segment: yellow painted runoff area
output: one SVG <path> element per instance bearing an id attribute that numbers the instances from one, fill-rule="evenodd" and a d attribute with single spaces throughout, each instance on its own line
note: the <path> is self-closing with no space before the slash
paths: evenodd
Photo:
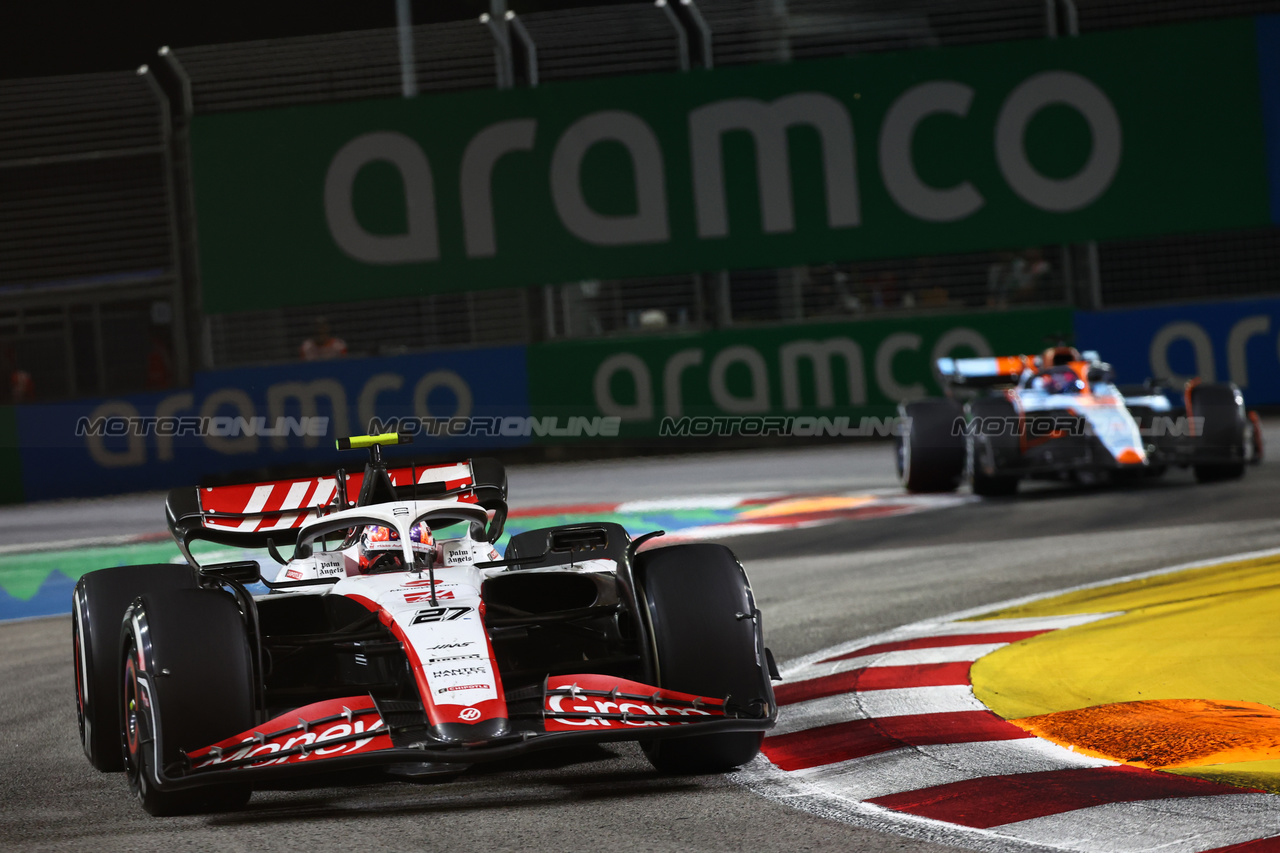
<path id="1" fill-rule="evenodd" d="M 975 695 L 996 713 L 1045 738 L 1106 758 L 1280 792 L 1280 711 L 1280 655 L 1275 638 L 1280 631 L 1280 555 L 1227 563 L 1073 592 L 987 614 L 978 620 L 1092 613 L 1118 613 L 1112 618 L 1045 634 L 1004 647 L 974 663 L 971 674 Z"/>

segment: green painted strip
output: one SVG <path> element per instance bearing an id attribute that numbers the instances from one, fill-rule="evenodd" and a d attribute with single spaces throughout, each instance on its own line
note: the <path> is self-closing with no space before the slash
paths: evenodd
<path id="1" fill-rule="evenodd" d="M 55 571 L 74 581 L 87 572 L 109 567 L 170 562 L 180 557 L 180 552 L 174 543 L 170 541 L 107 546 L 0 556 L 0 589 L 11 597 L 23 601 L 30 601 Z M 213 554 L 216 547 L 199 544 L 193 549 L 198 554 Z M 216 548 L 217 553 L 224 553 L 228 549 Z"/>

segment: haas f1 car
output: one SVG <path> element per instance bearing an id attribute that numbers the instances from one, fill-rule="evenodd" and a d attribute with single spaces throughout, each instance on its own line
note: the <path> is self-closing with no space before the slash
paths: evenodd
<path id="1" fill-rule="evenodd" d="M 174 491 L 167 498 L 167 522 L 187 564 L 116 567 L 86 574 L 73 592 L 73 635 L 78 719 L 84 754 L 99 771 L 122 771 L 144 809 L 155 815 L 241 808 L 254 788 L 294 777 L 377 767 L 404 779 L 448 776 L 475 764 L 581 742 L 638 741 L 654 767 L 672 773 L 720 772 L 751 761 L 777 714 L 771 682 L 776 675 L 747 576 L 730 550 L 710 543 L 638 548 L 661 531 L 633 539 L 616 523 L 583 523 L 529 531 L 512 537 L 501 559 L 494 547 L 506 522 L 507 475 L 496 460 L 388 468 L 380 446 L 403 441 L 391 434 L 339 440 L 340 447 L 369 447 L 364 473 Z M 201 565 L 191 552 L 195 540 L 267 551 L 263 559 Z"/>
<path id="2" fill-rule="evenodd" d="M 1141 386 L 1116 386 L 1112 369 L 1093 352 L 1081 353 L 1072 347 L 1058 346 L 1037 355 L 937 360 L 938 369 L 947 386 L 947 397 L 906 402 L 898 408 L 905 425 L 895 440 L 898 475 L 911 492 L 953 491 L 966 477 L 975 493 L 984 496 L 1012 495 L 1023 478 L 1072 479 L 1086 483 L 1163 474 L 1170 466 L 1191 467 L 1200 483 L 1243 477 L 1247 463 L 1262 461 L 1262 431 L 1256 413 L 1246 411 L 1241 393 L 1234 385 L 1190 381 L 1177 390 L 1150 379 Z"/>

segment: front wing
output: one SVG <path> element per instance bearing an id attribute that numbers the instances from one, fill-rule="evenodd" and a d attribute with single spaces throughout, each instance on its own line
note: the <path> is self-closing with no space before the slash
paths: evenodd
<path id="1" fill-rule="evenodd" d="M 152 720 L 155 785 L 168 791 L 228 782 L 253 783 L 340 770 L 423 762 L 469 764 L 507 759 L 534 751 L 577 743 L 640 740 L 741 731 L 765 731 L 776 723 L 777 705 L 757 701 L 745 707 L 728 698 L 701 697 L 602 675 L 555 675 L 543 684 L 542 711 L 526 716 L 526 727 L 504 736 L 462 745 L 448 745 L 428 740 L 405 743 L 404 732 L 385 720 L 377 702 L 369 695 L 332 699 L 303 707 L 240 734 L 187 754 L 183 763 L 163 768 L 159 759 L 164 753 L 158 721 Z M 139 673 L 149 694 L 151 673 Z"/>

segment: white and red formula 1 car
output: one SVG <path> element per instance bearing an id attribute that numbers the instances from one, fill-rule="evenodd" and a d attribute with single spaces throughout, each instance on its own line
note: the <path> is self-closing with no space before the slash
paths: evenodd
<path id="1" fill-rule="evenodd" d="M 506 474 L 496 460 L 388 469 L 379 446 L 403 440 L 394 434 L 341 440 L 340 445 L 370 448 L 365 473 L 174 491 L 167 502 L 168 524 L 188 563 L 110 568 L 86 574 L 75 588 L 73 618 L 76 689 L 82 745 L 93 767 L 123 772 L 143 807 L 154 815 L 241 807 L 255 787 L 289 777 L 371 767 L 410 777 L 455 774 L 469 765 L 572 743 L 638 740 L 655 768 L 673 773 L 723 771 L 752 760 L 777 713 L 770 681 L 776 674 L 746 574 L 732 553 L 721 545 L 693 544 L 636 550 L 657 532 L 632 540 L 619 524 L 585 523 L 529 531 L 512 537 L 501 560 L 494 549 L 506 519 Z M 270 552 L 269 559 L 200 566 L 189 548 L 198 539 Z M 371 566 L 352 559 L 364 531 L 379 531 L 385 550 Z"/>
<path id="2" fill-rule="evenodd" d="M 907 427 L 895 438 L 897 471 L 904 486 L 912 492 L 953 491 L 966 476 L 976 494 L 987 496 L 1012 495 L 1022 479 L 1072 479 L 1091 484 L 1115 478 L 1160 476 L 1171 466 L 1192 468 L 1201 483 L 1243 477 L 1246 464 L 1262 461 L 1262 429 L 1257 414 L 1246 410 L 1240 390 L 1229 383 L 1203 383 L 1193 379 L 1176 389 L 1152 379 L 1140 386 L 1116 386 L 1112 369 L 1094 352 L 1082 353 L 1070 346 L 1056 346 L 1036 355 L 937 360 L 939 372 L 947 384 L 947 397 L 904 402 L 898 409 Z"/>

